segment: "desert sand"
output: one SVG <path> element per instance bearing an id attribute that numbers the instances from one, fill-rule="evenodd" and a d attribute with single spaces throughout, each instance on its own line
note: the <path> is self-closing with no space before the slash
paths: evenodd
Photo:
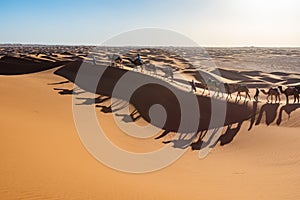
<path id="1" fill-rule="evenodd" d="M 202 112 L 206 113 L 200 120 L 199 132 L 193 140 L 192 144 L 182 148 L 188 149 L 183 156 L 171 165 L 158 171 L 140 174 L 125 173 L 109 168 L 94 158 L 86 149 L 79 138 L 73 118 L 72 101 L 74 97 L 84 106 L 91 106 L 95 108 L 98 121 L 106 131 L 108 139 L 121 148 L 133 152 L 148 152 L 174 143 L 174 148 L 178 148 L 175 141 L 179 115 L 176 102 L 171 94 L 162 87 L 154 86 L 146 86 L 139 90 L 127 105 L 133 111 L 137 110 L 136 123 L 142 125 L 149 124 L 148 108 L 154 103 L 159 103 L 166 107 L 168 117 L 162 131 L 154 136 L 146 139 L 137 139 L 124 134 L 116 125 L 111 108 L 110 96 L 115 82 L 126 73 L 131 73 L 138 79 L 148 80 L 156 79 L 165 84 L 170 84 L 179 90 L 188 86 L 177 80 L 172 81 L 162 78 L 161 70 L 156 77 L 147 72 L 134 71 L 128 61 L 124 61 L 124 69 L 110 67 L 100 81 L 102 85 L 96 90 L 95 99 L 85 98 L 84 94 L 90 89 L 84 85 L 73 85 L 77 70 L 84 62 L 92 70 L 111 64 L 106 52 L 115 52 L 127 57 L 134 57 L 139 51 L 143 60 L 149 60 L 158 66 L 173 68 L 175 77 L 180 73 L 187 81 L 196 80 L 196 85 L 202 81 L 196 71 L 201 70 L 220 77 L 224 82 L 244 84 L 250 89 L 252 100 L 256 88 L 265 89 L 271 86 L 291 86 L 299 84 L 300 48 L 206 48 L 208 57 L 200 57 L 197 49 L 178 47 L 151 48 L 115 47 L 95 50 L 95 47 L 12 45 L 1 45 L 0 50 L 0 80 L 1 132 L 0 199 L 7 199 L 300 199 L 300 154 L 299 150 L 300 104 L 293 104 L 293 98 L 288 106 L 283 95 L 280 103 L 266 103 L 266 96 L 260 93 L 258 103 L 243 98 L 239 101 L 235 101 L 235 93 L 232 99 L 217 97 L 219 101 L 225 101 L 228 109 L 224 124 L 216 124 L 216 128 L 221 128 L 223 134 L 216 143 L 210 143 L 208 138 L 200 134 L 207 129 L 210 112 L 207 106 L 210 98 L 207 91 L 202 95 L 201 89 L 195 94 L 184 90 L 181 95 L 196 95 Z M 203 147 L 210 148 L 211 152 L 204 159 L 198 159 Z M 92 65 L 93 56 L 97 58 L 97 65 Z"/>

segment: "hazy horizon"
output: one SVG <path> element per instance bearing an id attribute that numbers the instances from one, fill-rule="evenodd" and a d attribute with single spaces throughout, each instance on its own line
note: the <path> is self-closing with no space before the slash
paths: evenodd
<path id="1" fill-rule="evenodd" d="M 0 43 L 0 46 L 6 46 L 4 45 L 12 46 L 16 46 L 20 45 L 25 46 L 64 46 L 71 46 L 69 47 L 76 46 L 86 46 L 107 47 L 177 47 L 198 48 L 196 47 L 203 48 L 300 48 L 300 46 L 228 46 L 230 45 L 226 46 L 175 46 L 169 45 L 171 46 L 164 45 L 166 46 L 152 45 L 145 46 L 143 45 L 136 45 L 114 46 L 104 45 L 86 44 L 55 44 L 37 43 Z"/>

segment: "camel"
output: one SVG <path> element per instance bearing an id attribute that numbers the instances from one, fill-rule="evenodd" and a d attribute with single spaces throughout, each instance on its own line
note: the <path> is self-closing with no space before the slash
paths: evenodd
<path id="1" fill-rule="evenodd" d="M 209 92 L 209 88 L 208 88 L 207 84 L 203 83 L 200 82 L 200 83 L 195 84 L 198 85 L 196 86 L 203 89 L 202 96 L 204 94 L 206 90 Z"/>
<path id="2" fill-rule="evenodd" d="M 250 93 L 249 95 L 249 90 L 246 85 L 234 84 L 228 83 L 224 83 L 224 87 L 225 91 L 227 94 L 227 99 L 228 97 L 232 98 L 232 95 L 231 94 L 236 92 L 238 93 L 236 98 L 240 97 L 241 100 L 241 93 L 245 93 L 245 100 L 246 98 L 247 100 L 248 96 L 251 101 Z"/>
<path id="3" fill-rule="evenodd" d="M 157 75 L 157 71 L 156 66 L 150 63 L 146 63 L 148 64 L 145 64 L 145 70 L 150 72 L 150 74 L 154 74 Z"/>
<path id="4" fill-rule="evenodd" d="M 273 96 L 275 96 L 276 100 L 275 98 L 275 103 L 276 103 L 278 98 L 279 102 L 281 101 L 280 96 L 279 90 L 276 88 L 270 88 L 267 93 L 263 88 L 261 91 L 263 94 L 267 95 L 267 102 L 269 102 L 269 98 L 271 95 L 271 104 L 273 101 Z"/>
<path id="5" fill-rule="evenodd" d="M 207 82 L 207 86 L 210 95 L 210 90 L 216 91 L 215 92 L 213 96 L 215 96 L 217 94 L 218 97 L 220 92 L 220 87 L 219 87 L 221 83 L 215 80 L 213 80 L 209 78 Z"/>
<path id="6" fill-rule="evenodd" d="M 241 93 L 245 92 L 243 93 L 245 93 L 245 98 L 246 100 L 249 96 L 249 100 L 251 100 L 250 93 L 249 95 L 249 90 L 246 85 L 237 85 L 236 91 L 238 92 L 237 97 L 238 98 L 239 96 L 241 100 Z"/>
<path id="7" fill-rule="evenodd" d="M 278 88 L 282 94 L 284 94 L 286 97 L 286 103 L 289 104 L 289 96 L 294 96 L 294 103 L 296 103 L 296 100 L 298 104 L 299 102 L 299 92 L 297 88 L 295 87 L 287 87 L 284 91 L 282 87 L 283 86 L 278 86 Z"/>
<path id="8" fill-rule="evenodd" d="M 210 79 L 209 78 L 208 83 L 201 83 L 203 82 L 195 83 L 195 84 L 198 88 L 202 88 L 203 90 L 202 95 L 204 94 L 207 89 L 209 96 L 210 94 L 210 89 L 214 90 L 216 94 L 217 89 L 218 90 L 220 89 L 217 87 L 217 83 L 214 81 Z"/>
<path id="9" fill-rule="evenodd" d="M 164 77 L 167 78 L 171 78 L 173 80 L 174 79 L 174 75 L 172 69 L 168 67 L 167 68 L 163 68 L 161 69 L 164 74 Z"/>
<path id="10" fill-rule="evenodd" d="M 122 67 L 123 60 L 121 56 L 117 56 L 116 60 L 115 58 L 114 61 L 114 62 L 116 65 L 117 67 L 119 64 L 119 68 Z"/>
<path id="11" fill-rule="evenodd" d="M 119 55 L 114 54 L 109 56 L 108 56 L 110 60 L 111 58 L 111 66 L 115 66 L 121 68 L 123 61 L 122 57 Z"/>
<path id="12" fill-rule="evenodd" d="M 139 53 L 137 58 L 133 60 L 130 58 L 124 58 L 130 61 L 135 67 L 136 70 L 139 66 L 140 67 L 142 72 L 143 70 L 143 63 L 139 57 Z"/>
<path id="13" fill-rule="evenodd" d="M 235 92 L 236 92 L 236 84 L 224 83 L 224 87 L 225 91 L 227 94 L 227 99 L 228 97 L 232 98 L 232 95 L 231 94 Z"/>

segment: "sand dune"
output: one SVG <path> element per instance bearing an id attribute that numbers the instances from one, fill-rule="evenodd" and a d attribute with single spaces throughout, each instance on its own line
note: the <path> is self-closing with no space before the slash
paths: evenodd
<path id="1" fill-rule="evenodd" d="M 260 93 L 260 102 L 230 99 L 215 97 L 213 102 L 221 105 L 226 104 L 227 110 L 224 123 L 213 123 L 212 129 L 221 131 L 220 137 L 212 138 L 207 132 L 212 113 L 211 108 L 212 99 L 200 89 L 196 94 L 191 93 L 187 87 L 191 79 L 196 79 L 198 84 L 203 78 L 197 70 L 216 76 L 222 74 L 222 79 L 229 82 L 247 84 L 253 97 L 255 87 L 266 88 L 271 86 L 299 84 L 300 75 L 295 71 L 290 70 L 278 71 L 266 71 L 259 67 L 251 69 L 243 66 L 250 62 L 251 55 L 259 56 L 265 61 L 275 55 L 286 57 L 298 55 L 298 49 L 208 49 L 209 54 L 216 60 L 218 71 L 206 65 L 199 68 L 188 59 L 176 56 L 178 52 L 185 52 L 186 57 L 197 60 L 197 53 L 187 48 L 175 48 L 171 51 L 145 48 L 140 50 L 142 58 L 152 60 L 156 65 L 173 68 L 176 79 L 173 83 L 165 78 L 131 70 L 130 64 L 123 69 L 105 67 L 110 63 L 104 50 L 95 50 L 91 47 L 40 47 L 30 46 L 23 48 L 1 46 L 0 71 L 1 111 L 1 138 L 0 193 L 1 199 L 191 199 L 300 199 L 299 162 L 300 155 L 298 148 L 300 141 L 299 128 L 300 104 L 286 104 L 283 95 L 281 104 L 267 104 L 264 95 Z M 109 139 L 120 148 L 134 152 L 149 152 L 171 144 L 175 148 L 187 148 L 186 153 L 172 165 L 161 170 L 144 174 L 129 174 L 110 169 L 93 158 L 82 144 L 73 121 L 72 104 L 73 96 L 83 106 L 91 106 L 95 108 L 98 121 L 105 130 Z M 200 123 L 190 145 L 182 135 L 189 131 L 188 126 L 180 132 L 178 128 L 180 121 L 180 108 L 175 96 L 168 88 L 172 88 L 179 97 L 188 99 L 196 96 L 200 114 Z M 118 107 L 129 107 L 133 123 L 144 125 L 150 123 L 163 129 L 158 134 L 145 139 L 138 139 L 123 133 L 116 124 L 113 117 Z M 125 74 L 133 79 L 127 79 L 126 86 L 143 81 L 152 83 L 143 86 L 134 92 L 130 99 L 120 94 L 111 98 L 114 87 Z M 97 87 L 94 98 L 89 98 L 85 95 L 93 91 L 89 84 L 81 82 L 74 83 L 78 69 L 83 63 L 86 69 L 85 75 L 90 78 L 97 77 L 100 73 L 104 73 Z M 150 121 L 149 108 L 156 103 L 162 105 L 167 113 L 167 122 L 163 125 Z M 110 52 L 122 51 L 125 57 L 134 57 L 138 49 L 126 47 L 122 49 L 115 47 Z M 91 55 L 97 55 L 97 65 L 91 65 Z M 203 159 L 197 158 L 208 150 L 212 152 Z M 224 60 L 239 60 L 240 65 L 230 63 L 236 63 Z M 128 116 L 117 116 L 121 120 L 126 120 Z M 112 106 L 112 102 L 117 102 L 116 106 Z M 179 74 L 186 79 L 181 80 Z M 250 63 L 252 68 L 255 63 Z M 265 62 L 264 67 L 269 64 Z"/>

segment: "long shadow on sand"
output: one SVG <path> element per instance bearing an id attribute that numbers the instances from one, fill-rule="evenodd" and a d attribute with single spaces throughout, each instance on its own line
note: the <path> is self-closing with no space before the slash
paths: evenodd
<path id="1" fill-rule="evenodd" d="M 125 122 L 135 121 L 136 119 L 141 117 L 146 121 L 164 130 L 162 134 L 155 139 L 163 138 L 171 132 L 176 132 L 180 136 L 173 141 L 166 141 L 163 143 L 173 143 L 174 148 L 186 148 L 191 145 L 199 133 L 204 136 L 209 128 L 219 129 L 224 126 L 233 127 L 233 124 L 242 122 L 251 118 L 252 114 L 252 106 L 247 103 L 239 104 L 221 99 L 212 99 L 206 96 L 196 95 L 179 89 L 166 81 L 143 74 L 116 68 L 96 66 L 85 64 L 84 76 L 90 79 L 97 79 L 102 75 L 95 91 L 89 84 L 84 81 L 75 82 L 83 90 L 104 96 L 111 97 L 114 89 L 119 80 L 124 76 L 128 77 L 122 85 L 124 85 L 124 94 L 120 93 L 114 94 L 114 98 L 125 100 L 133 105 L 136 109 L 132 115 L 126 116 L 122 116 Z M 199 122 L 198 127 L 189 126 L 189 116 L 184 120 L 186 124 L 183 129 L 180 125 L 182 121 L 180 98 L 184 99 L 195 98 L 198 105 L 198 110 L 191 106 L 186 107 L 187 112 L 192 114 L 196 111 L 200 113 Z M 82 63 L 80 62 L 74 62 L 66 65 L 55 71 L 55 74 L 61 76 L 74 83 L 78 70 Z M 166 121 L 163 126 L 151 121 L 149 114 L 150 107 L 157 104 L 163 106 L 166 112 Z M 82 99 L 85 100 L 82 104 L 91 104 L 95 103 L 101 112 L 108 113 L 113 112 L 111 105 L 101 105 L 102 102 L 96 99 Z M 211 121 L 212 117 L 212 106 L 218 108 L 225 105 L 227 110 L 223 120 Z M 139 86 L 129 98 L 126 97 L 126 89 L 131 87 L 133 83 L 140 82 L 138 81 L 149 83 Z M 232 140 L 235 136 L 231 133 Z M 225 136 L 223 136 L 222 141 L 225 141 Z M 228 132 L 227 139 L 231 135 Z M 192 135 L 187 133 L 196 133 Z"/>
<path id="2" fill-rule="evenodd" d="M 84 93 L 85 92 L 79 91 L 78 93 L 77 89 L 66 89 L 58 88 L 54 88 L 54 90 L 60 91 L 58 93 L 62 95 L 76 95 Z"/>
<path id="3" fill-rule="evenodd" d="M 163 132 L 154 139 L 160 139 L 165 137 L 171 132 L 176 132 L 180 135 L 176 139 L 162 142 L 164 143 L 173 143 L 173 148 L 186 148 L 191 146 L 192 150 L 199 150 L 204 147 L 208 147 L 213 148 L 218 142 L 221 145 L 226 145 L 232 142 L 240 130 L 242 125 L 245 121 L 250 120 L 250 126 L 248 130 L 250 131 L 254 124 L 257 125 L 263 122 L 269 125 L 275 121 L 279 104 L 265 104 L 260 107 L 256 102 L 252 102 L 249 106 L 249 102 L 241 103 L 228 102 L 223 99 L 216 99 L 212 100 L 210 97 L 198 95 L 196 97 L 199 108 L 200 117 L 199 120 L 200 122 L 197 130 L 189 129 L 189 125 L 179 131 L 179 126 L 181 122 L 181 116 L 180 103 L 178 99 L 195 97 L 195 94 L 183 91 L 160 79 L 143 74 L 116 68 L 107 68 L 103 66 L 94 66 L 89 64 L 85 64 L 84 76 L 90 79 L 100 79 L 95 91 L 89 84 L 83 81 L 75 82 L 79 87 L 86 91 L 95 93 L 108 98 L 112 97 L 112 93 L 119 80 L 125 75 L 129 75 L 129 78 L 126 79 L 123 87 L 124 93 L 118 93 L 113 96 L 115 98 L 124 100 L 132 104 L 135 108 L 134 113 L 153 125 L 163 129 Z M 55 71 L 55 74 L 64 77 L 69 81 L 74 83 L 78 70 L 82 63 L 76 61 L 66 65 Z M 149 114 L 149 109 L 156 104 L 163 106 L 166 112 L 167 116 L 165 124 L 162 126 L 151 121 Z M 216 107 L 221 106 L 226 106 L 226 110 L 225 119 L 220 121 L 211 122 L 212 114 L 212 101 Z M 101 99 L 82 99 L 85 100 L 82 104 L 101 104 L 96 106 L 101 108 L 101 112 L 108 113 L 113 113 L 112 106 L 102 105 Z M 300 107 L 299 105 L 288 105 L 281 107 L 277 122 L 278 126 L 281 122 L 282 112 L 290 113 Z M 126 88 L 131 87 L 133 83 L 139 82 L 141 80 L 150 84 L 145 84 L 136 89 L 129 99 L 126 96 Z M 225 132 L 214 141 L 215 134 L 224 126 L 227 127 Z M 132 114 L 128 116 L 123 116 L 123 121 L 127 122 L 131 122 L 136 120 Z M 214 129 L 213 133 L 209 139 L 205 141 L 203 140 L 209 129 Z M 196 108 L 190 107 L 188 112 L 194 113 Z M 176 90 L 176 95 L 172 92 Z M 265 120 L 262 118 L 265 114 Z M 187 117 L 186 121 L 190 121 Z M 186 133 L 194 133 L 192 135 Z"/>
<path id="4" fill-rule="evenodd" d="M 299 108 L 300 108 L 300 104 L 289 104 L 282 106 L 280 109 L 278 117 L 276 123 L 278 125 L 280 125 L 282 121 L 282 116 L 284 111 L 287 114 L 289 119 L 290 119 L 291 115 L 291 113 L 295 111 Z"/>
<path id="5" fill-rule="evenodd" d="M 269 125 L 275 120 L 277 115 L 277 111 L 279 107 L 279 104 L 270 104 L 266 103 L 268 104 L 264 104 L 261 108 L 257 119 L 255 125 L 259 125 L 260 124 L 264 113 L 265 113 L 265 122 L 268 126 Z"/>
<path id="6" fill-rule="evenodd" d="M 167 82 L 160 79 L 143 74 L 116 68 L 100 66 L 95 67 L 94 65 L 85 64 L 84 76 L 90 79 L 99 79 L 100 73 L 102 75 L 94 92 L 90 84 L 84 81 L 75 82 L 79 87 L 86 91 L 95 93 L 101 95 L 111 97 L 115 86 L 125 73 L 128 78 L 122 83 L 124 91 L 114 95 L 115 98 L 126 100 L 136 108 L 138 112 L 147 122 L 151 122 L 149 114 L 149 109 L 156 104 L 163 106 L 167 114 L 166 122 L 162 128 L 168 131 L 173 131 L 178 132 L 179 125 L 181 121 L 181 116 L 180 103 L 178 99 L 183 99 L 196 98 L 193 93 L 186 92 L 179 89 Z M 210 97 L 197 95 L 196 99 L 198 103 L 200 116 L 200 122 L 197 131 L 205 130 L 209 127 L 216 128 L 243 120 L 248 120 L 251 116 L 251 107 L 246 104 L 237 104 L 219 99 L 215 99 L 213 102 L 215 107 L 222 106 L 226 106 L 227 110 L 224 121 L 216 122 L 211 122 L 212 112 L 211 113 L 212 101 Z M 82 63 L 80 62 L 72 62 L 54 72 L 56 74 L 65 78 L 74 83 L 78 70 Z M 137 89 L 134 92 L 129 99 L 126 96 L 126 89 L 132 87 L 134 83 L 139 82 L 139 81 L 149 83 L 142 85 Z M 188 112 L 192 113 L 196 111 L 194 107 L 188 107 Z M 195 131 L 187 128 L 181 131 L 186 133 Z M 152 124 L 154 125 L 161 126 L 158 124 Z M 176 96 L 174 93 L 175 90 Z"/>

